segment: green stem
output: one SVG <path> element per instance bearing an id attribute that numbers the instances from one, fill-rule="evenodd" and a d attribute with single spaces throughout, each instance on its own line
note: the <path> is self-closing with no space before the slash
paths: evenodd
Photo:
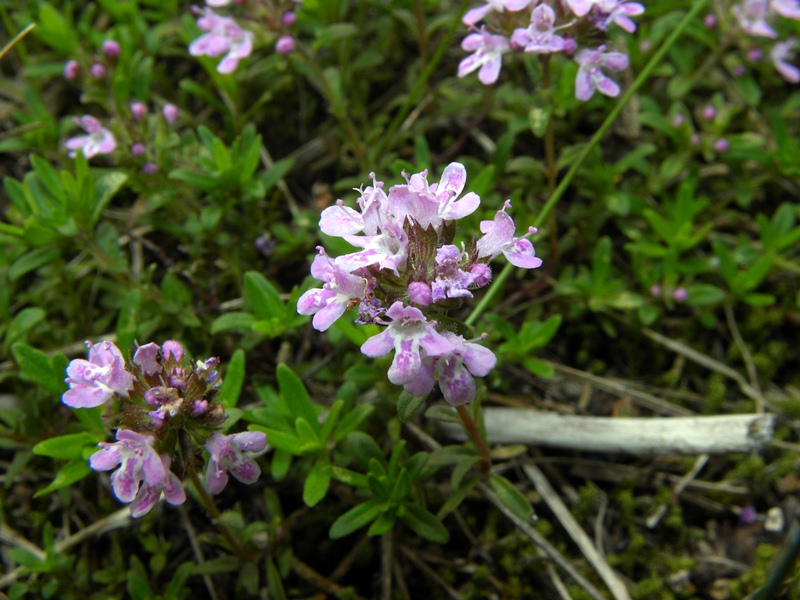
<path id="1" fill-rule="evenodd" d="M 394 135 L 412 109 L 414 104 L 449 47 L 456 30 L 461 23 L 461 16 L 466 8 L 467 0 L 462 0 L 461 6 L 455 19 L 437 48 L 434 54 L 421 73 L 412 89 L 407 95 L 405 100 L 384 134 L 380 137 L 381 141 L 372 156 L 380 156 L 384 153 L 387 147 L 393 140 Z"/>
<path id="2" fill-rule="evenodd" d="M 467 409 L 462 405 L 456 407 L 461 422 L 470 437 L 475 444 L 481 457 L 481 471 L 484 475 L 488 474 L 491 468 L 491 460 L 489 450 L 484 439 L 479 430 L 477 425 L 470 415 Z"/>
<path id="3" fill-rule="evenodd" d="M 226 526 L 220 522 L 222 515 L 216 505 L 213 498 L 202 484 L 193 468 L 189 467 L 186 470 L 195 489 L 209 513 L 216 527 L 228 542 L 233 552 L 237 555 L 243 558 L 247 556 L 247 552 L 241 545 Z"/>
<path id="4" fill-rule="evenodd" d="M 563 178 L 535 220 L 533 226 L 538 228 L 543 223 L 567 189 L 588 155 L 598 144 L 608 130 L 613 124 L 628 102 L 650 76 L 668 51 L 680 37 L 691 22 L 705 7 L 709 0 L 697 0 L 670 36 L 666 39 L 612 110 L 584 148 Z M 510 274 L 514 267 L 508 262 L 494 281 L 484 296 L 466 320 L 466 325 L 472 325 L 484 311 L 489 303 L 500 290 L 502 285 Z"/>

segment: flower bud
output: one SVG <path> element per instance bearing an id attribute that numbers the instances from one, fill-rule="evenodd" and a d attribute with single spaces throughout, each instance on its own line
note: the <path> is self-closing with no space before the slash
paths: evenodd
<path id="1" fill-rule="evenodd" d="M 717 24 L 717 20 L 716 15 L 712 14 L 707 14 L 704 18 L 703 22 L 706 27 L 710 29 L 714 28 Z"/>
<path id="2" fill-rule="evenodd" d="M 708 105 L 703 108 L 702 112 L 702 116 L 704 120 L 709 121 L 713 120 L 717 113 L 716 109 L 712 105 Z"/>
<path id="3" fill-rule="evenodd" d="M 760 61 L 763 56 L 763 54 L 761 50 L 757 48 L 752 48 L 746 52 L 747 60 L 751 62 L 756 62 Z"/>
<path id="4" fill-rule="evenodd" d="M 684 287 L 680 287 L 673 290 L 672 296 L 674 300 L 681 303 L 685 302 L 688 298 L 688 292 Z"/>
<path id="5" fill-rule="evenodd" d="M 179 109 L 175 105 L 170 103 L 165 105 L 162 110 L 163 115 L 169 124 L 174 124 L 178 120 L 179 114 Z"/>
<path id="6" fill-rule="evenodd" d="M 721 153 L 728 152 L 730 145 L 729 141 L 725 138 L 720 138 L 714 142 L 713 147 L 716 152 Z"/>
<path id="7" fill-rule="evenodd" d="M 297 16 L 295 12 L 291 11 L 287 11 L 282 17 L 282 21 L 283 25 L 287 26 L 291 26 L 297 21 Z"/>
<path id="8" fill-rule="evenodd" d="M 481 263 L 475 263 L 470 269 L 470 273 L 476 277 L 473 284 L 479 287 L 482 287 L 488 284 L 491 280 L 492 274 L 491 269 L 488 265 Z"/>
<path id="9" fill-rule="evenodd" d="M 140 122 L 144 118 L 147 113 L 147 106 L 142 102 L 132 102 L 129 106 L 133 117 L 136 122 Z"/>
<path id="10" fill-rule="evenodd" d="M 131 152 L 134 157 L 138 157 L 143 156 L 146 152 L 146 147 L 141 143 L 135 143 L 131 148 Z"/>
<path id="11" fill-rule="evenodd" d="M 65 63 L 63 74 L 65 78 L 69 81 L 74 81 L 78 76 L 80 72 L 80 64 L 75 60 L 70 60 Z"/>
<path id="12" fill-rule="evenodd" d="M 277 40 L 275 48 L 277 52 L 283 55 L 287 55 L 291 53 L 295 50 L 295 44 L 294 39 L 290 36 L 283 36 Z"/>
<path id="13" fill-rule="evenodd" d="M 158 169 L 157 165 L 153 162 L 148 162 L 143 165 L 142 170 L 145 174 L 150 175 L 151 175 L 155 174 L 158 170 Z"/>
<path id="14" fill-rule="evenodd" d="M 410 300 L 415 304 L 422 306 L 426 306 L 430 304 L 432 300 L 432 290 L 426 283 L 417 281 L 409 283 L 409 288 L 408 286 Z"/>
<path id="15" fill-rule="evenodd" d="M 94 63 L 91 67 L 90 71 L 93 78 L 99 80 L 104 78 L 107 73 L 106 69 L 103 65 L 99 63 Z"/>
<path id="16" fill-rule="evenodd" d="M 685 119 L 686 118 L 682 115 L 679 114 L 674 117 L 672 122 L 673 126 L 677 128 L 678 127 L 684 123 Z"/>
<path id="17" fill-rule="evenodd" d="M 650 287 L 650 292 L 651 296 L 655 297 L 659 297 L 662 293 L 662 289 L 660 285 L 656 284 L 655 284 Z"/>
<path id="18" fill-rule="evenodd" d="M 101 48 L 103 53 L 109 58 L 114 59 L 118 57 L 121 49 L 120 45 L 117 41 L 109 39 L 104 41 Z"/>

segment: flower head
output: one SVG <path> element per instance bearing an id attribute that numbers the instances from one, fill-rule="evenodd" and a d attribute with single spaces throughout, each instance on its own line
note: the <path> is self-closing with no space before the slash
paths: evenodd
<path id="1" fill-rule="evenodd" d="M 153 436 L 140 434 L 126 429 L 119 429 L 116 434 L 117 442 L 113 443 L 100 442 L 101 449 L 90 456 L 90 465 L 92 469 L 99 471 L 108 471 L 120 466 L 111 476 L 111 482 L 114 493 L 119 500 L 126 503 L 133 502 L 139 490 L 140 483 L 144 481 L 151 486 L 156 486 L 162 483 L 167 475 L 167 471 L 160 457 L 153 447 L 155 440 Z"/>
<path id="2" fill-rule="evenodd" d="M 453 345 L 437 331 L 417 307 L 404 307 L 402 302 L 397 301 L 384 313 L 392 320 L 384 331 L 368 339 L 361 347 L 361 351 L 367 356 L 374 358 L 384 356 L 394 348 L 395 355 L 387 376 L 391 382 L 398 385 L 404 385 L 415 380 L 423 363 L 419 352 L 424 349 L 428 356 L 439 356 L 453 352 Z"/>
<path id="3" fill-rule="evenodd" d="M 463 24 L 471 26 L 478 22 L 491 12 L 504 12 L 507 10 L 512 12 L 522 10 L 530 4 L 532 0 L 490 0 L 484 5 L 467 11 L 462 19 Z"/>
<path id="4" fill-rule="evenodd" d="M 606 67 L 612 71 L 623 71 L 629 64 L 627 55 L 619 52 L 605 52 L 605 46 L 601 46 L 598 50 L 583 49 L 576 54 L 575 59 L 580 66 L 576 77 L 575 92 L 577 99 L 587 101 L 593 96 L 596 89 L 606 96 L 615 97 L 620 93 L 619 85 L 604 74 L 601 68 Z"/>
<path id="5" fill-rule="evenodd" d="M 594 0 L 594 22 L 596 27 L 605 31 L 612 22 L 628 33 L 633 33 L 636 29 L 636 23 L 629 17 L 643 14 L 645 9 L 642 4 L 635 2 L 626 2 L 619 0 Z"/>
<path id="6" fill-rule="evenodd" d="M 243 452 L 260 452 L 266 448 L 266 435 L 261 432 L 246 432 L 230 435 L 224 435 L 214 432 L 204 444 L 210 455 L 206 473 L 206 487 L 210 493 L 217 494 L 221 492 L 228 482 L 227 470 L 239 481 L 246 484 L 252 484 L 257 480 L 261 472 L 256 462 Z"/>
<path id="7" fill-rule="evenodd" d="M 365 278 L 354 275 L 345 271 L 326 255 L 323 247 L 318 247 L 319 253 L 315 258 L 311 268 L 312 275 L 317 279 L 325 283 L 322 289 L 317 288 L 306 291 L 298 300 L 297 307 L 299 315 L 315 315 L 312 322 L 315 329 L 319 331 L 325 331 L 345 312 L 350 305 L 352 299 L 360 301 L 365 292 L 367 282 Z"/>
<path id="8" fill-rule="evenodd" d="M 766 22 L 770 12 L 769 0 L 743 0 L 741 3 L 733 6 L 732 10 L 742 30 L 749 35 L 773 38 L 777 37 L 777 32 Z"/>
<path id="9" fill-rule="evenodd" d="M 564 38 L 555 33 L 555 25 L 556 13 L 548 4 L 541 4 L 534 9 L 531 16 L 531 25 L 525 29 L 517 29 L 512 36 L 511 41 L 512 47 L 522 49 L 526 52 L 541 54 L 545 54 L 562 51 L 565 43 Z"/>
<path id="10" fill-rule="evenodd" d="M 126 397 L 133 387 L 134 377 L 125 370 L 125 363 L 120 351 L 114 344 L 108 341 L 95 345 L 86 341 L 89 352 L 88 360 L 78 359 L 72 360 L 67 368 L 67 376 L 66 381 L 71 388 L 61 396 L 64 404 L 74 408 L 90 408 L 102 405 L 112 398 L 116 394 Z"/>
<path id="11" fill-rule="evenodd" d="M 510 50 L 510 46 L 506 36 L 489 34 L 483 26 L 480 31 L 469 35 L 462 41 L 462 47 L 465 51 L 474 53 L 461 60 L 458 69 L 458 76 L 463 77 L 479 68 L 478 79 L 485 85 L 493 84 L 497 80 L 502 64 L 502 55 Z"/>
<path id="12" fill-rule="evenodd" d="M 200 30 L 208 32 L 192 42 L 189 47 L 189 51 L 192 56 L 202 56 L 215 57 L 225 54 L 225 58 L 217 65 L 217 71 L 225 74 L 233 72 L 236 68 L 240 60 L 250 55 L 253 47 L 254 34 L 241 28 L 233 18 L 218 15 L 210 8 L 206 7 L 201 11 L 203 15 L 198 18 L 197 25 Z"/>
<path id="13" fill-rule="evenodd" d="M 788 40 L 776 43 L 770 51 L 770 57 L 776 69 L 785 80 L 791 83 L 796 83 L 800 82 L 800 68 L 787 61 L 794 59 L 795 54 L 794 49 L 798 42 L 793 38 L 789 38 Z"/>
<path id="14" fill-rule="evenodd" d="M 485 235 L 477 243 L 478 257 L 492 259 L 502 253 L 512 265 L 523 268 L 537 268 L 542 265 L 542 260 L 536 257 L 533 245 L 526 238 L 530 235 L 535 234 L 537 230 L 531 227 L 525 235 L 518 238 L 514 237 L 515 229 L 514 221 L 505 211 L 511 207 L 510 201 L 506 201 L 503 208 L 497 212 L 493 221 L 482 221 L 480 225 L 481 232 Z"/>
<path id="15" fill-rule="evenodd" d="M 435 362 L 435 366 L 440 388 L 447 402 L 454 406 L 471 402 L 475 396 L 476 388 L 473 376 L 484 377 L 495 367 L 497 358 L 492 351 L 472 341 L 467 341 L 461 336 L 446 331 L 443 336 L 452 343 L 454 349 L 452 353 L 439 357 Z"/>
<path id="16" fill-rule="evenodd" d="M 101 126 L 98 120 L 88 115 L 84 115 L 83 117 L 75 118 L 74 122 L 88 132 L 90 135 L 71 138 L 66 141 L 66 148 L 70 150 L 69 155 L 73 159 L 76 155 L 78 150 L 82 151 L 85 158 L 89 159 L 98 154 L 107 154 L 113 152 L 116 147 L 116 141 L 111 131 Z"/>

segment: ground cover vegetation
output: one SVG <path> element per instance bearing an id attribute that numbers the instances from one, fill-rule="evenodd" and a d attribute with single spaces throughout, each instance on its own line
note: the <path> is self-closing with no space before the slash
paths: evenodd
<path id="1" fill-rule="evenodd" d="M 800 598 L 798 323 L 800 319 L 800 128 L 800 1 L 788 0 L 626 2 L 619 0 L 491 0 L 486 3 L 425 0 L 205 0 L 0 1 L 0 508 L 0 593 L 10 598 L 578 598 Z"/>

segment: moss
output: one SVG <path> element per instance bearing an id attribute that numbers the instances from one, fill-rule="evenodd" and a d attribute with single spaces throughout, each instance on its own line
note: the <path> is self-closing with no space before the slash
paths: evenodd
<path id="1" fill-rule="evenodd" d="M 600 492 L 598 488 L 593 484 L 589 482 L 579 489 L 579 498 L 578 502 L 572 509 L 573 514 L 578 521 L 584 521 L 590 518 L 596 512 L 598 504 L 598 500 Z"/>
<path id="2" fill-rule="evenodd" d="M 726 393 L 726 385 L 724 376 L 719 373 L 713 373 L 708 378 L 707 382 L 706 397 L 703 408 L 704 414 L 719 414 Z"/>
<path id="3" fill-rule="evenodd" d="M 658 592 L 660 592 L 663 588 L 663 580 L 658 577 L 650 577 L 652 578 L 645 579 L 638 582 L 631 591 L 631 596 L 634 598 L 654 598 Z"/>

